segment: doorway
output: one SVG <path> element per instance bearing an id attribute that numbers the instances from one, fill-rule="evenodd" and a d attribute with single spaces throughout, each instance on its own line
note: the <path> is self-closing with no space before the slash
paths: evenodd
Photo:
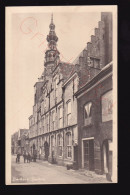
<path id="1" fill-rule="evenodd" d="M 49 152 L 49 145 L 47 141 L 45 141 L 44 145 L 45 155 L 45 159 L 48 160 Z"/>
<path id="2" fill-rule="evenodd" d="M 74 161 L 75 169 L 78 169 L 78 145 L 74 146 Z"/>
<path id="3" fill-rule="evenodd" d="M 83 167 L 88 170 L 93 171 L 94 171 L 94 139 L 89 139 L 91 140 L 83 140 Z"/>

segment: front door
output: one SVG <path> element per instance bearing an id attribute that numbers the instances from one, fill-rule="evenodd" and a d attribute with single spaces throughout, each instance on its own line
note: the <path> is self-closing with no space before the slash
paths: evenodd
<path id="1" fill-rule="evenodd" d="M 91 140 L 85 140 L 83 141 L 84 153 L 84 168 L 91 171 L 94 171 L 94 140 L 93 139 Z"/>
<path id="2" fill-rule="evenodd" d="M 74 146 L 74 159 L 76 168 L 78 168 L 78 146 Z"/>
<path id="3" fill-rule="evenodd" d="M 45 155 L 45 159 L 48 160 L 49 152 L 49 146 L 47 142 L 45 142 L 44 145 Z"/>

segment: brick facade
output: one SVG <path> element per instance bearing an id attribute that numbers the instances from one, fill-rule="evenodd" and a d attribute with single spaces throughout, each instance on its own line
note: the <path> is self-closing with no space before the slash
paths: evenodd
<path id="1" fill-rule="evenodd" d="M 112 75 L 111 75 L 107 78 L 105 78 L 105 76 L 109 75 L 110 72 L 111 74 L 112 69 L 110 69 L 104 76 L 104 77 L 99 77 L 93 84 L 86 86 L 82 92 L 79 96 L 78 101 L 78 114 L 79 112 L 78 116 L 78 124 L 79 138 L 78 136 L 79 142 L 79 167 L 84 167 L 83 163 L 81 159 L 83 158 L 83 148 L 82 143 L 84 138 L 88 139 L 93 137 L 94 139 L 94 170 L 98 173 L 103 173 L 103 156 L 102 158 L 103 153 L 102 149 L 104 140 L 111 140 L 112 142 L 112 120 L 104 122 L 102 120 L 102 110 L 101 99 L 102 95 L 111 90 L 112 90 Z M 92 120 L 91 124 L 87 126 L 87 125 L 84 124 L 84 107 L 88 102 L 92 102 L 91 113 Z M 98 80 L 101 83 L 97 84 L 96 84 Z M 96 80 L 96 77 L 90 81 Z M 93 87 L 95 83 L 97 86 Z M 102 82 L 101 79 L 105 79 Z M 100 73 L 98 76 L 101 75 Z"/>
<path id="2" fill-rule="evenodd" d="M 78 159 L 78 163 L 79 167 L 94 171 L 99 174 L 108 173 L 112 176 L 112 150 L 110 149 L 110 145 L 112 142 L 112 115 L 111 111 L 114 105 L 112 103 L 112 91 L 113 87 L 112 78 L 112 64 L 113 66 L 112 59 L 112 13 L 101 13 L 101 21 L 99 21 L 98 26 L 95 30 L 95 35 L 91 37 L 91 42 L 87 44 L 87 49 L 86 51 L 87 59 L 89 59 L 89 64 L 87 60 L 89 74 L 86 79 L 84 85 L 79 86 L 79 90 L 75 95 L 77 99 L 77 103 L 78 111 L 77 109 L 78 117 L 78 154 L 79 158 Z M 94 70 L 91 66 L 95 60 L 95 65 L 99 64 Z M 84 55 L 82 51 L 82 64 L 83 62 Z"/>

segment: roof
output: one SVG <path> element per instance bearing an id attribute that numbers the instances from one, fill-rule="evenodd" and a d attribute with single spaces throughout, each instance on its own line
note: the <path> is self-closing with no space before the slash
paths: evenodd
<path id="1" fill-rule="evenodd" d="M 62 64 L 61 62 L 59 67 L 60 69 L 60 73 L 62 74 L 64 81 L 68 78 L 70 77 L 74 70 L 74 64 L 66 63 L 67 62 L 62 62 Z"/>

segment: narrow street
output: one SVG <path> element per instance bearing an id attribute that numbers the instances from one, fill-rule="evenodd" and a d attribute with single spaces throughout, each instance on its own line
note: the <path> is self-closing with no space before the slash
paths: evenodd
<path id="1" fill-rule="evenodd" d="M 12 173 L 12 183 L 29 183 L 51 184 L 76 184 L 95 183 L 109 183 L 106 179 L 104 175 L 99 175 L 85 171 L 81 170 L 71 170 L 73 169 L 67 170 L 65 166 L 60 166 L 52 164 L 48 163 L 50 162 L 39 160 L 37 160 L 37 162 L 24 163 L 23 157 L 21 155 L 20 159 L 20 163 L 16 163 L 16 156 L 12 156 L 12 165 L 11 169 Z"/>

